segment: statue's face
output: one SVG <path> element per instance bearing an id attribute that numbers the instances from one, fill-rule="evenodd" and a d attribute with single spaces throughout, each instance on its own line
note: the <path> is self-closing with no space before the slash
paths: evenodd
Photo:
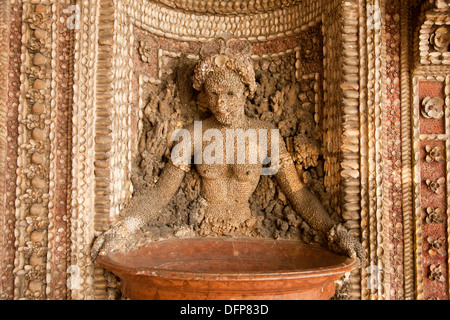
<path id="1" fill-rule="evenodd" d="M 244 108 L 246 100 L 245 87 L 236 73 L 226 69 L 224 69 L 210 74 L 204 84 L 204 88 L 206 96 L 206 101 L 208 104 L 209 108 L 219 122 L 228 125 L 235 123 L 243 117 L 244 113 Z"/>

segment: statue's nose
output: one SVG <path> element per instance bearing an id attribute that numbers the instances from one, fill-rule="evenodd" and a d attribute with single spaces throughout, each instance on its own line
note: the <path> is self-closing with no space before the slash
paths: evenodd
<path id="1" fill-rule="evenodd" d="M 219 96 L 217 102 L 217 106 L 219 110 L 220 111 L 224 110 L 226 107 L 226 102 L 223 96 Z"/>

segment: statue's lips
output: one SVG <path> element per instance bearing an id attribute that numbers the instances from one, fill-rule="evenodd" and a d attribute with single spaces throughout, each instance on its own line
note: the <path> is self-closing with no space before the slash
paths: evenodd
<path id="1" fill-rule="evenodd" d="M 221 117 L 225 117 L 229 115 L 231 113 L 229 112 L 218 112 L 215 114 Z"/>

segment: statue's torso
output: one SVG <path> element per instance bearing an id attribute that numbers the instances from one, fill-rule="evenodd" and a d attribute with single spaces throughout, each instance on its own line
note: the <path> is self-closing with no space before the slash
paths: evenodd
<path id="1" fill-rule="evenodd" d="M 203 157 L 201 164 L 196 164 L 196 168 L 202 179 L 202 193 L 208 204 L 205 214 L 205 218 L 216 225 L 221 223 L 237 227 L 244 224 L 251 219 L 251 213 L 248 202 L 250 198 L 257 186 L 261 175 L 262 162 L 259 156 L 259 139 L 256 140 L 256 145 L 250 142 L 251 139 L 245 139 L 245 162 L 238 163 L 237 140 L 236 138 L 233 150 L 234 154 L 234 160 L 228 159 L 228 164 L 227 161 L 227 134 L 226 130 L 231 128 L 222 127 L 213 119 L 204 120 L 202 128 L 204 134 L 208 129 L 216 129 L 220 130 L 223 143 L 219 143 L 213 140 L 209 141 L 203 141 L 202 145 Z M 220 162 L 220 157 L 215 158 L 217 163 L 210 163 L 204 158 L 205 154 L 216 156 L 215 152 L 211 152 L 212 148 L 211 143 L 218 143 L 216 146 L 222 145 L 222 156 Z M 255 129 L 257 133 L 259 129 L 264 129 L 263 122 L 250 120 L 245 127 L 234 128 L 234 130 L 242 129 L 244 131 L 251 129 Z M 256 163 L 251 159 L 252 153 L 257 152 Z M 216 152 L 219 152 L 218 147 L 215 147 Z"/>

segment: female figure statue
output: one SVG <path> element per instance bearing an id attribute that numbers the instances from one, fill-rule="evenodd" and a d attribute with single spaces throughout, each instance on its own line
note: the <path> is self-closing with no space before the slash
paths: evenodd
<path id="1" fill-rule="evenodd" d="M 264 160 L 257 156 L 255 161 L 251 161 L 253 153 L 268 149 L 272 163 L 276 163 L 273 173 L 278 184 L 291 203 L 294 210 L 314 229 L 325 235 L 331 250 L 364 261 L 365 255 L 363 247 L 343 226 L 332 219 L 320 202 L 302 182 L 299 178 L 294 164 L 282 138 L 274 136 L 276 131 L 271 123 L 248 118 L 244 111 L 247 97 L 255 92 L 256 86 L 254 70 L 249 57 L 241 52 L 234 54 L 232 45 L 226 50 L 221 49 L 202 58 L 195 70 L 193 81 L 194 88 L 202 92 L 213 116 L 202 122 L 199 130 L 195 125 L 186 128 L 184 132 L 195 138 L 200 130 L 202 142 L 200 147 L 181 148 L 175 146 L 172 153 L 172 159 L 166 165 L 155 186 L 143 194 L 132 198 L 131 204 L 120 214 L 124 216 L 95 241 L 92 250 L 92 257 L 95 258 L 99 252 L 111 252 L 123 246 L 139 229 L 143 227 L 165 207 L 177 191 L 185 174 L 190 168 L 190 160 L 194 156 L 194 163 L 202 181 L 202 194 L 206 202 L 205 216 L 201 227 L 207 234 L 241 236 L 248 235 L 255 221 L 250 211 L 249 200 L 257 186 L 264 166 Z M 218 143 L 217 137 L 229 137 L 230 132 L 247 132 L 268 132 L 267 138 L 257 142 L 243 139 L 236 146 L 232 137 L 232 149 Z M 214 161 L 198 161 L 199 153 L 214 158 Z M 245 159 L 239 159 L 238 148 L 245 149 Z M 275 142 L 277 148 L 272 148 Z M 211 149 L 213 143 L 217 144 Z"/>

